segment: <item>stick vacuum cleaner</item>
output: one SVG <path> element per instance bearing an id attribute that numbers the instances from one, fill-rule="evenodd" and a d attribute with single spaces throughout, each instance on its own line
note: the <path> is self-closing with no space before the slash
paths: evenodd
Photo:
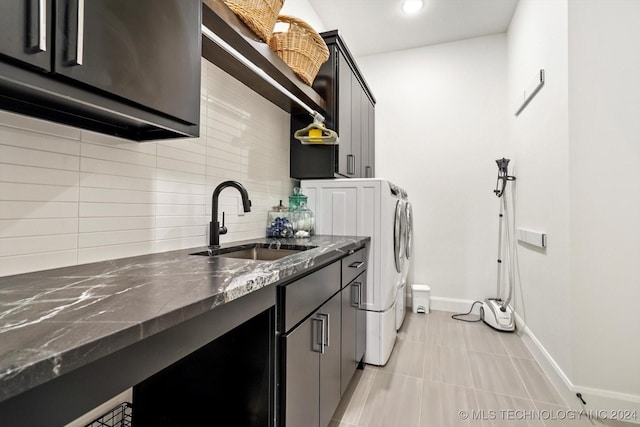
<path id="1" fill-rule="evenodd" d="M 498 175 L 496 185 L 494 192 L 500 200 L 498 249 L 497 284 L 497 298 L 489 298 L 483 301 L 480 311 L 481 317 L 484 322 L 491 327 L 497 330 L 511 332 L 515 330 L 515 324 L 513 312 L 509 304 L 511 300 L 514 280 L 513 239 L 512 231 L 509 219 L 509 214 L 506 193 L 505 195 L 506 186 L 508 181 L 513 181 L 517 178 L 508 174 L 508 167 L 509 159 L 502 158 L 496 161 L 498 168 Z M 507 297 L 503 300 L 500 296 L 502 273 L 504 267 L 507 273 L 506 283 L 507 289 Z M 506 257 L 502 257 L 503 241 L 506 243 Z M 505 224 L 503 228 L 503 220 Z"/>

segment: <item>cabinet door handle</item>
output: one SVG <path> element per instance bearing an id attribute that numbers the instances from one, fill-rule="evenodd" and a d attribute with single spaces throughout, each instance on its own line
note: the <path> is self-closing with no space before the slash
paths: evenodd
<path id="1" fill-rule="evenodd" d="M 32 0 L 28 3 L 29 7 L 29 12 L 28 48 L 31 53 L 44 52 L 47 50 L 47 0 Z"/>
<path id="2" fill-rule="evenodd" d="M 67 26 L 66 33 L 68 40 L 66 55 L 66 59 L 70 65 L 83 65 L 84 48 L 85 6 L 84 0 L 70 0 L 67 4 Z"/>
<path id="3" fill-rule="evenodd" d="M 351 154 L 347 155 L 347 174 L 352 175 L 356 174 L 355 173 L 355 155 Z"/>
<path id="4" fill-rule="evenodd" d="M 365 169 L 365 177 L 368 178 L 372 177 L 372 175 L 371 170 L 372 170 L 371 166 L 366 166 Z"/>
<path id="5" fill-rule="evenodd" d="M 329 314 L 322 313 L 318 313 L 318 316 L 322 318 L 323 322 L 323 326 L 324 324 L 324 320 L 326 320 L 326 324 L 323 328 L 323 345 L 327 347 L 331 344 L 330 343 L 329 339 L 330 339 L 329 333 L 330 326 L 330 318 Z M 322 352 L 324 353 L 324 347 Z"/>
<path id="6" fill-rule="evenodd" d="M 364 262 L 362 261 L 358 261 L 351 263 L 349 266 L 349 268 L 353 268 L 360 269 L 364 264 Z"/>
<path id="7" fill-rule="evenodd" d="M 361 293 L 361 283 L 357 282 L 354 282 L 351 287 L 352 291 L 351 293 L 352 295 L 352 304 L 351 302 L 352 307 L 356 307 L 360 308 L 361 300 L 360 301 Z"/>
<path id="8" fill-rule="evenodd" d="M 85 5 L 84 0 L 78 0 L 77 15 L 77 30 L 76 53 L 76 59 L 75 61 L 78 66 L 83 64 L 84 38 L 84 21 L 85 17 L 84 8 Z"/>
<path id="9" fill-rule="evenodd" d="M 316 327 L 312 328 L 312 340 L 311 351 L 319 353 L 324 353 L 324 333 L 325 335 L 324 328 L 325 330 L 324 323 L 324 319 L 318 318 L 311 318 L 312 324 L 317 325 L 319 322 L 320 328 L 320 333 L 317 332 L 318 328 Z"/>

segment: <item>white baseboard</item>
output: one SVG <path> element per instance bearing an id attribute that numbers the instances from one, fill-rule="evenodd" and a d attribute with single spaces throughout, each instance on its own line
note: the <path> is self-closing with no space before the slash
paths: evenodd
<path id="1" fill-rule="evenodd" d="M 475 300 L 460 299 L 441 297 L 433 297 L 432 295 L 430 304 L 432 310 L 444 311 L 456 313 L 467 313 L 471 308 Z M 476 304 L 472 313 L 473 314 L 479 315 L 480 304 Z"/>
<path id="2" fill-rule="evenodd" d="M 581 386 L 573 383 L 523 321 L 519 315 L 515 312 L 516 325 L 525 344 L 567 404 L 572 409 L 586 411 L 605 419 L 612 419 L 614 415 L 625 411 L 631 414 L 635 414 L 636 419 L 625 417 L 621 420 L 632 423 L 640 424 L 640 396 Z M 582 404 L 575 393 L 581 393 L 582 397 L 588 404 Z"/>

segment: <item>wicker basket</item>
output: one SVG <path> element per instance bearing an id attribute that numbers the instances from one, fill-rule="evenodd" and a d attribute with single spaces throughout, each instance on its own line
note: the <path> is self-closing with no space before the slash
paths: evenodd
<path id="1" fill-rule="evenodd" d="M 277 18 L 277 22 L 289 24 L 289 29 L 285 32 L 274 32 L 268 44 L 288 66 L 307 84 L 311 86 L 318 72 L 321 65 L 329 59 L 329 52 L 325 42 L 320 36 L 309 24 L 295 17 L 281 15 Z"/>
<path id="2" fill-rule="evenodd" d="M 224 0 L 224 2 L 235 14 L 245 22 L 249 28 L 265 42 L 268 43 L 271 37 L 276 20 L 280 11 L 283 6 L 284 0 Z"/>

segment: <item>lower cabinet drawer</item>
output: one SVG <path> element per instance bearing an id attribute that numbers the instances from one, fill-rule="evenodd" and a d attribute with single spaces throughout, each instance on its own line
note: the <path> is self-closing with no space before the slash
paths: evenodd
<path id="1" fill-rule="evenodd" d="M 342 259 L 342 283 L 346 285 L 363 272 L 367 269 L 367 252 L 366 247 L 358 250 L 352 254 Z"/>
<path id="2" fill-rule="evenodd" d="M 287 285 L 283 287 L 284 296 L 281 300 L 284 305 L 283 313 L 284 315 L 284 331 L 288 331 L 316 309 L 340 290 L 340 261 L 337 261 L 309 275 Z"/>

